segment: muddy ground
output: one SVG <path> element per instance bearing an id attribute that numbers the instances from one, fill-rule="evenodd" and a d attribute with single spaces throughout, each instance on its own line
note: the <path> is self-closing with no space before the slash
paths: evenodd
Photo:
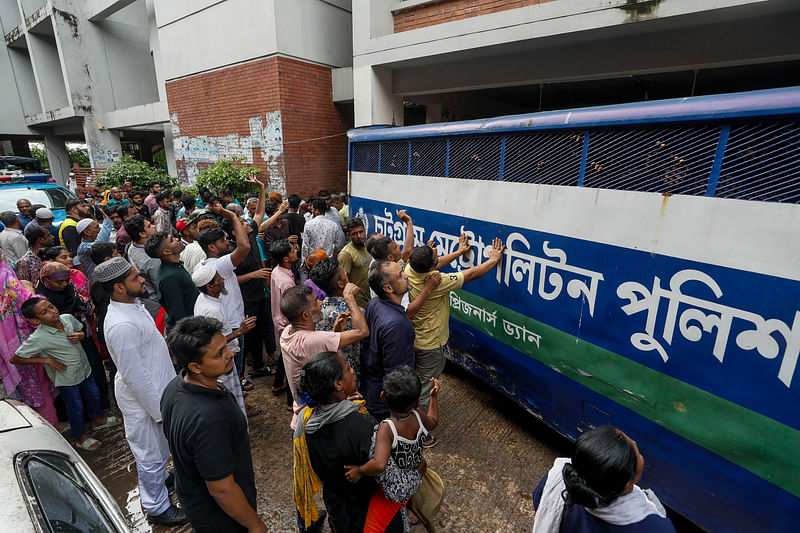
<path id="1" fill-rule="evenodd" d="M 549 470 L 555 457 L 569 454 L 570 447 L 567 441 L 507 399 L 463 371 L 449 364 L 441 379 L 440 424 L 435 433 L 439 439 L 439 445 L 424 452 L 428 463 L 443 479 L 447 495 L 436 519 L 438 532 L 481 533 L 501 533 L 531 531 L 534 513 L 530 494 L 541 477 Z M 252 453 L 258 497 L 258 511 L 272 532 L 295 532 L 295 512 L 292 500 L 292 455 L 289 425 L 291 414 L 284 409 L 285 397 L 271 395 L 272 378 L 254 378 L 255 388 L 245 401 L 262 406 L 262 414 L 250 419 Z M 190 527 L 176 528 L 151 527 L 146 521 L 139 504 L 135 466 L 121 428 L 116 428 L 104 435 L 102 452 L 80 452 L 115 498 L 128 519 L 134 532 L 192 531 Z M 693 527 L 683 524 L 678 529 L 683 532 L 696 531 Z M 424 533 L 424 526 L 419 525 L 412 527 L 412 533 Z"/>

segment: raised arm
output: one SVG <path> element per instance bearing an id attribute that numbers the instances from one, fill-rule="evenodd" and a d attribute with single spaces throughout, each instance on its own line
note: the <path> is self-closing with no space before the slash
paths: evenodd
<path id="1" fill-rule="evenodd" d="M 437 270 L 443 268 L 451 263 L 455 260 L 469 252 L 472 248 L 468 238 L 465 233 L 461 233 L 457 250 L 450 254 L 440 257 L 435 268 Z"/>
<path id="2" fill-rule="evenodd" d="M 504 253 L 505 247 L 499 238 L 493 239 L 492 248 L 489 253 L 489 258 L 483 263 L 473 267 L 463 272 L 464 278 L 464 284 L 479 278 L 487 273 L 501 261 Z"/>
<path id="3" fill-rule="evenodd" d="M 222 218 L 228 218 L 232 221 L 236 245 L 235 250 L 230 255 L 232 263 L 234 267 L 238 266 L 250 252 L 250 243 L 241 221 L 236 214 L 222 207 L 219 203 L 214 203 L 211 209 L 213 213 Z"/>
<path id="4" fill-rule="evenodd" d="M 277 223 L 280 223 L 281 218 L 284 213 L 288 210 L 288 201 L 283 201 L 278 207 L 277 211 L 268 219 L 264 221 L 259 224 L 259 231 L 264 231 Z M 263 212 L 262 217 L 263 219 Z"/>
<path id="5" fill-rule="evenodd" d="M 417 411 L 423 424 L 428 431 L 432 431 L 438 424 L 439 413 L 438 410 L 438 395 L 440 388 L 440 384 L 438 380 L 434 378 L 430 378 L 428 381 L 433 382 L 434 386 L 430 393 L 430 403 L 428 412 L 426 413 L 422 410 Z"/>
<path id="6" fill-rule="evenodd" d="M 414 237 L 413 222 L 411 216 L 407 214 L 406 210 L 398 210 L 397 212 L 398 218 L 406 224 L 406 234 L 401 254 L 403 260 L 407 261 L 414 247 L 415 241 Z"/>
<path id="7" fill-rule="evenodd" d="M 341 333 L 339 344 L 340 349 L 355 343 L 365 338 L 369 335 L 369 331 L 365 317 L 355 299 L 356 294 L 360 291 L 359 287 L 352 283 L 348 283 L 344 289 L 344 299 L 348 306 L 351 317 L 352 329 Z"/>
<path id="8" fill-rule="evenodd" d="M 441 282 L 441 274 L 438 272 L 434 272 L 425 279 L 422 291 L 420 293 L 414 300 L 410 302 L 408 307 L 406 310 L 406 315 L 409 319 L 413 318 L 422 306 L 434 288 L 436 288 Z"/>
<path id="9" fill-rule="evenodd" d="M 110 234 L 113 229 L 113 222 L 107 217 L 105 213 L 102 209 L 98 209 L 101 214 L 104 218 L 101 224 L 101 228 L 94 242 L 104 242 L 109 240 Z"/>
<path id="10" fill-rule="evenodd" d="M 253 222 L 254 220 L 259 227 L 265 214 L 266 198 L 266 192 L 265 194 L 266 184 L 254 176 L 246 180 L 247 183 L 256 184 L 259 188 L 258 201 L 255 214 L 253 217 Z"/>

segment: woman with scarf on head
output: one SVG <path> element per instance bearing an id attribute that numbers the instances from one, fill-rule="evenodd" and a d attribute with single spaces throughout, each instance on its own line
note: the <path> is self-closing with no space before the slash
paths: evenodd
<path id="1" fill-rule="evenodd" d="M 65 430 L 69 426 L 65 423 L 59 423 L 54 406 L 54 398 L 58 393 L 45 371 L 44 365 L 14 365 L 9 362 L 14 353 L 30 334 L 32 330 L 21 312 L 22 303 L 35 295 L 31 286 L 26 287 L 17 277 L 10 261 L 4 251 L 0 248 L 0 374 L 2 378 L 1 392 L 5 397 L 20 398 L 26 404 L 34 409 L 43 417 L 60 430 Z"/>
<path id="2" fill-rule="evenodd" d="M 299 513 L 298 526 L 300 531 L 314 531 L 321 523 L 314 501 L 314 496 L 322 487 L 324 502 L 328 512 L 328 523 L 335 533 L 362 533 L 370 499 L 377 486 L 373 477 L 364 477 L 353 485 L 345 479 L 345 465 L 364 464 L 352 461 L 368 461 L 376 420 L 367 413 L 363 400 L 351 400 L 358 397 L 354 373 L 342 355 L 336 352 L 321 352 L 308 361 L 302 370 L 299 392 L 307 406 L 299 413 L 294 436 L 294 499 Z M 399 514 L 386 531 L 403 531 L 402 519 Z"/>
<path id="3" fill-rule="evenodd" d="M 80 342 L 88 358 L 92 371 L 92 376 L 100 392 L 100 405 L 102 410 L 108 409 L 110 405 L 109 400 L 108 383 L 103 363 L 95 342 L 96 338 L 94 308 L 90 298 L 85 297 L 76 290 L 71 281 L 71 272 L 69 268 L 60 262 L 51 261 L 44 263 L 40 273 L 40 282 L 36 292 L 48 300 L 58 309 L 60 314 L 70 314 L 83 323 L 85 336 Z"/>
<path id="4" fill-rule="evenodd" d="M 557 533 L 564 532 L 587 533 L 675 533 L 675 529 L 661 503 L 651 490 L 643 490 L 636 485 L 643 473 L 644 461 L 636 443 L 618 428 L 607 425 L 586 432 L 578 438 L 571 458 L 558 458 L 551 469 L 540 482 L 533 494 L 533 501 L 536 512 L 533 533 Z"/>
<path id="5" fill-rule="evenodd" d="M 69 251 L 66 247 L 58 246 L 53 246 L 39 251 L 38 254 L 43 261 L 51 261 L 60 263 L 64 265 L 69 269 L 70 275 L 70 280 L 75 290 L 86 299 L 90 299 L 89 288 L 89 281 L 86 275 L 80 270 L 73 268 L 73 259 Z"/>

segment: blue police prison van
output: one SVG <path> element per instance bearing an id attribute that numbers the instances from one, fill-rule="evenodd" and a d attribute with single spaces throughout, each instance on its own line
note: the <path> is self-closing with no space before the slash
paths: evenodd
<path id="1" fill-rule="evenodd" d="M 800 87 L 549 112 L 474 121 L 349 131 L 350 214 L 364 219 L 367 229 L 403 242 L 406 227 L 396 219 L 395 210 L 406 208 L 413 217 L 416 243 L 435 240 L 440 255 L 454 251 L 461 231 L 469 236 L 474 250 L 449 266 L 461 270 L 486 259 L 493 237 L 502 237 L 507 250 L 496 270 L 450 295 L 452 358 L 571 440 L 587 429 L 611 422 L 637 441 L 648 463 L 641 485 L 651 487 L 669 505 L 709 532 L 796 531 L 800 507 L 800 379 L 796 374 L 800 338 Z"/>

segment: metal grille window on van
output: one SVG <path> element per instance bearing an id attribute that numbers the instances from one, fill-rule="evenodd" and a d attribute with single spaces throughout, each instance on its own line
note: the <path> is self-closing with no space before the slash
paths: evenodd
<path id="1" fill-rule="evenodd" d="M 380 172 L 386 174 L 408 174 L 409 149 L 409 145 L 408 141 L 402 141 L 398 142 L 389 142 L 381 143 L 380 160 Z"/>
<path id="2" fill-rule="evenodd" d="M 447 144 L 447 140 L 443 138 L 424 138 L 410 140 L 410 175 L 441 177 L 447 175 L 447 160 L 446 156 Z"/>
<path id="3" fill-rule="evenodd" d="M 355 143 L 352 145 L 351 164 L 351 170 L 367 172 L 378 172 L 379 164 L 379 143 Z"/>
<path id="4" fill-rule="evenodd" d="M 762 123 L 732 125 L 716 191 L 718 197 L 779 202 L 800 203 L 800 122 L 786 122 Z"/>
<path id="5" fill-rule="evenodd" d="M 480 136 L 459 136 L 451 138 L 450 149 L 449 176 L 453 178 L 487 180 L 498 180 L 500 176 L 501 160 L 501 151 L 502 137 L 498 135 L 482 135 Z"/>
<path id="6" fill-rule="evenodd" d="M 720 130 L 719 126 L 679 126 L 667 127 L 600 130 L 590 132 L 587 162 L 583 186 L 590 187 L 676 194 L 701 195 L 705 194 Z"/>
<path id="7" fill-rule="evenodd" d="M 583 132 L 545 132 L 543 133 L 510 135 L 506 137 L 505 158 L 503 176 L 503 181 L 508 181 L 560 185 L 578 185 L 584 138 Z"/>
<path id="8" fill-rule="evenodd" d="M 352 142 L 350 170 L 390 174 L 509 181 L 542 184 L 716 197 L 775 202 L 800 203 L 800 122 L 782 121 L 700 125 L 677 125 L 595 128 L 582 131 L 541 131 L 504 134 L 479 134 L 416 138 L 377 142 Z"/>

